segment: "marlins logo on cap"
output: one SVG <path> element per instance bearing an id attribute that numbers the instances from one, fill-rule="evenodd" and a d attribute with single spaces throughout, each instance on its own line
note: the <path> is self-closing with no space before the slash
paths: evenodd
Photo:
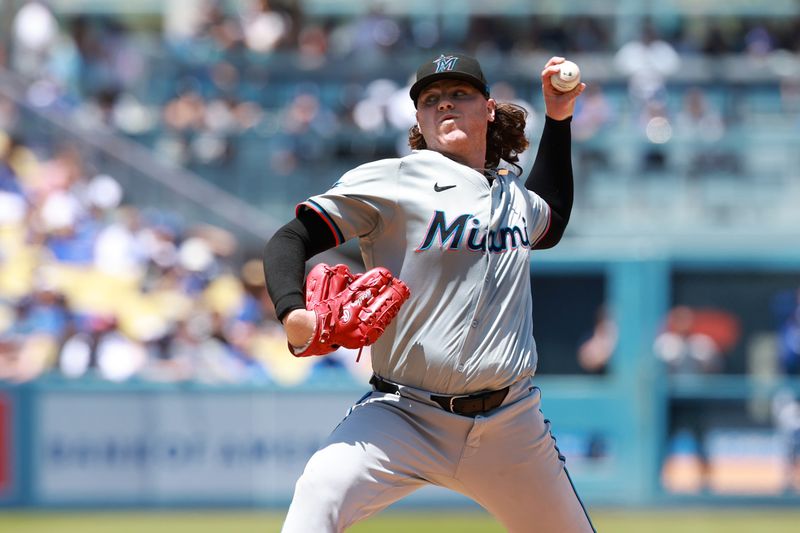
<path id="1" fill-rule="evenodd" d="M 448 71 L 452 71 L 459 59 L 457 56 L 446 56 L 442 54 L 435 60 L 433 62 L 436 66 L 435 73 L 445 72 Z"/>
<path id="2" fill-rule="evenodd" d="M 457 53 L 440 54 L 440 55 L 432 61 L 425 62 L 418 68 L 415 81 L 410 90 L 410 96 L 416 105 L 420 93 L 429 84 L 440 79 L 457 79 L 462 80 L 474 86 L 488 99 L 489 91 L 488 83 L 477 60 L 473 57 Z"/>

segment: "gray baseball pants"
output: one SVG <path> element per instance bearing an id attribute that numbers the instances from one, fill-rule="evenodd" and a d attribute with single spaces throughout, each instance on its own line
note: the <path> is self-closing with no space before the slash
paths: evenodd
<path id="1" fill-rule="evenodd" d="M 574 533 L 593 532 L 594 528 L 572 484 L 540 408 L 541 391 L 526 378 L 513 385 L 503 404 L 485 416 L 467 417 L 447 412 L 429 399 L 426 391 L 400 386 L 400 394 L 373 392 L 354 405 L 317 452 L 311 458 L 296 485 L 294 496 L 282 529 L 283 533 L 338 532 L 374 514 L 426 484 L 432 484 L 448 488 L 476 501 L 513 533 Z"/>

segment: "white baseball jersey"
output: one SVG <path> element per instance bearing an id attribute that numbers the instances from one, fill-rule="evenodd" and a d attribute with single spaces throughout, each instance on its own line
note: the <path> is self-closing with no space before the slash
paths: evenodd
<path id="1" fill-rule="evenodd" d="M 491 182 L 481 173 L 432 150 L 418 150 L 403 158 L 379 160 L 350 170 L 326 192 L 302 203 L 322 215 L 340 243 L 358 236 L 365 267 L 384 266 L 409 286 L 411 296 L 382 337 L 372 347 L 373 370 L 389 381 L 443 394 L 461 394 L 502 388 L 536 372 L 537 353 L 532 328 L 532 304 L 529 271 L 529 253 L 535 243 L 548 231 L 551 210 L 543 199 L 527 189 L 514 173 L 491 171 Z"/>

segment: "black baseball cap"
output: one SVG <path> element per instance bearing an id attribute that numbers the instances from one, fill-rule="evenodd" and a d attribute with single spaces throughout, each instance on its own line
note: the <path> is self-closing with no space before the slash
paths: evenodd
<path id="1" fill-rule="evenodd" d="M 444 53 L 424 63 L 417 70 L 415 83 L 411 87 L 409 94 L 416 108 L 418 96 L 425 87 L 431 83 L 440 79 L 458 79 L 469 83 L 478 89 L 488 99 L 490 95 L 489 86 L 478 61 L 473 57 L 458 53 Z"/>

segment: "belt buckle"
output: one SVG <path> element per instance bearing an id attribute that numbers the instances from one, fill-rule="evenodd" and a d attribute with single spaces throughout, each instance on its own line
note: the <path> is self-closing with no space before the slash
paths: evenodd
<path id="1" fill-rule="evenodd" d="M 454 411 L 454 401 L 458 399 L 466 398 L 468 399 L 475 395 L 457 395 L 451 397 L 449 403 L 449 409 L 450 413 L 459 414 Z"/>

